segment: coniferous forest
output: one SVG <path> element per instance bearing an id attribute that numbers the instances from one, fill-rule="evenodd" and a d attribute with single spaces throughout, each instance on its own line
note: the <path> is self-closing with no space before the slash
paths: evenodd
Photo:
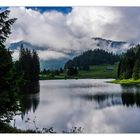
<path id="1" fill-rule="evenodd" d="M 113 64 L 118 61 L 119 61 L 119 56 L 112 53 L 110 53 L 104 50 L 100 49 L 96 49 L 94 50 L 89 50 L 80 55 L 76 57 L 72 60 L 69 60 L 65 65 L 65 69 L 75 67 L 79 69 L 85 70 L 89 70 L 89 67 L 93 65 L 109 64 Z"/>
<path id="2" fill-rule="evenodd" d="M 21 93 L 25 92 L 30 93 L 39 92 L 39 70 L 40 72 L 39 65 L 39 59 L 37 54 L 35 50 L 31 51 L 22 47 L 21 47 L 19 60 L 15 62 L 12 59 L 12 52 L 6 48 L 5 43 L 6 39 L 8 38 L 11 33 L 11 26 L 15 23 L 17 19 L 16 18 L 10 19 L 9 20 L 9 15 L 10 11 L 8 10 L 7 10 L 0 13 L 0 127 L 0 132 L 3 132 L 4 130 L 5 125 L 3 124 L 10 122 L 10 121 L 17 112 L 21 110 L 21 106 L 20 102 L 21 98 Z M 25 91 L 22 90 L 24 89 Z"/>
<path id="3" fill-rule="evenodd" d="M 126 79 L 133 78 L 135 80 L 140 79 L 140 45 L 138 45 L 135 47 L 130 49 L 124 54 L 122 56 L 119 63 L 118 70 L 118 78 L 121 79 Z"/>
<path id="4" fill-rule="evenodd" d="M 17 94 L 18 90 L 19 92 L 20 82 L 23 80 L 20 80 L 20 76 L 17 74 L 15 66 L 13 60 L 12 62 L 11 52 L 8 50 L 4 44 L 7 38 L 11 32 L 11 25 L 17 20 L 15 19 L 9 19 L 9 17 L 8 16 L 10 11 L 6 10 L 6 11 L 0 13 L 0 51 L 0 123 L 9 122 L 12 118 L 13 116 L 19 108 L 19 105 L 16 103 L 18 99 Z"/>
<path id="5" fill-rule="evenodd" d="M 21 75 L 22 75 L 24 80 L 24 84 L 21 87 L 21 92 L 30 93 L 38 93 L 39 91 L 39 77 L 40 69 L 39 58 L 35 50 L 32 51 L 28 49 L 23 47 L 23 44 L 20 49 L 20 51 L 19 60 L 15 62 L 16 71 Z"/>

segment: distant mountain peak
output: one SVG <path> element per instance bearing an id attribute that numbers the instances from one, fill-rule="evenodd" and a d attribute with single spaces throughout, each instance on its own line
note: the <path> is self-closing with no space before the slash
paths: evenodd
<path id="1" fill-rule="evenodd" d="M 111 42 L 116 42 L 127 43 L 129 42 L 123 41 L 119 41 L 107 39 L 99 37 L 93 37 L 90 39 L 98 40 Z"/>
<path id="2" fill-rule="evenodd" d="M 124 41 L 115 41 L 111 40 L 98 37 L 92 37 L 91 39 L 95 41 L 96 42 L 96 46 L 101 49 L 103 49 L 110 52 L 111 51 L 115 53 L 118 53 L 119 54 L 126 51 L 128 49 L 136 45 L 133 43 L 128 42 Z"/>
<path id="3" fill-rule="evenodd" d="M 16 43 L 21 44 L 23 43 L 24 44 L 32 44 L 30 43 L 29 42 L 24 40 L 20 40 L 20 41 L 10 43 L 13 44 L 18 44 Z"/>
<path id="4" fill-rule="evenodd" d="M 16 50 L 20 48 L 21 46 L 22 44 L 23 46 L 24 47 L 29 49 L 42 50 L 47 50 L 47 47 L 43 46 L 41 46 L 35 45 L 27 41 L 23 40 L 20 41 L 12 43 L 9 45 L 9 49 L 14 50 Z"/>

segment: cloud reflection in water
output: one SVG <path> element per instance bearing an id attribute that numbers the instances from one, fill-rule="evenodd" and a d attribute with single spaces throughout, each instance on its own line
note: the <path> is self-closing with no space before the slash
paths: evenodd
<path id="1" fill-rule="evenodd" d="M 25 115 L 23 120 L 18 116 L 15 117 L 16 121 L 16 125 L 18 128 L 27 129 L 27 128 L 34 129 L 34 126 L 32 122 L 36 116 L 36 124 L 40 129 L 45 128 L 54 127 L 55 131 L 60 133 L 64 130 L 66 131 L 70 130 L 74 126 L 83 128 L 83 133 L 96 133 L 127 132 L 140 132 L 140 127 L 139 123 L 140 117 L 140 94 L 139 96 L 140 91 L 140 87 L 124 87 L 114 84 L 106 83 L 104 82 L 108 80 L 92 80 L 87 79 L 83 80 L 58 80 L 44 81 L 40 81 L 41 88 L 40 95 L 40 100 L 39 104 L 34 112 L 30 111 Z M 30 123 L 25 123 L 26 118 L 30 118 Z"/>

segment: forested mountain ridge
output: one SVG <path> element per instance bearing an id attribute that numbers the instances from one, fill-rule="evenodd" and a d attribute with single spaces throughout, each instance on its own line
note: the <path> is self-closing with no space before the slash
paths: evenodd
<path id="1" fill-rule="evenodd" d="M 76 50 L 76 46 L 72 52 L 64 53 L 64 54 L 69 57 L 66 57 L 58 59 L 51 59 L 47 60 L 43 59 L 44 60 L 40 59 L 40 64 L 42 71 L 45 67 L 45 69 L 60 69 L 61 67 L 63 68 L 65 64 L 68 60 L 73 58 L 81 54 L 81 53 L 91 49 L 92 50 L 99 48 L 97 49 L 102 49 L 106 51 L 111 52 L 118 54 L 120 54 L 127 51 L 127 49 L 129 49 L 135 46 L 135 45 L 136 44 L 123 41 L 115 41 L 101 38 L 97 37 L 95 38 L 89 38 L 88 41 L 88 45 L 84 47 L 80 46 L 83 48 L 80 50 Z M 8 47 L 11 51 L 19 51 L 21 45 L 22 43 L 24 47 L 30 49 L 35 49 L 37 51 L 49 51 L 50 49 L 50 47 L 48 46 L 41 46 L 35 45 L 31 43 L 30 43 L 27 41 L 23 40 L 21 41 L 9 44 Z"/>
<path id="2" fill-rule="evenodd" d="M 33 50 L 33 49 L 36 50 L 46 50 L 46 48 L 42 46 L 43 47 L 41 47 L 37 45 L 35 45 L 29 42 L 22 40 L 21 41 L 12 43 L 8 45 L 8 48 L 13 51 L 14 50 L 20 50 L 21 45 L 22 45 L 26 48 Z"/>
<path id="3" fill-rule="evenodd" d="M 88 67 L 94 65 L 109 64 L 113 64 L 118 61 L 119 61 L 119 55 L 113 54 L 111 51 L 111 53 L 101 49 L 97 49 L 93 50 L 89 50 L 85 52 L 71 60 L 69 60 L 65 65 L 66 70 L 67 68 L 76 67 L 80 69 L 87 70 L 90 68 Z"/>

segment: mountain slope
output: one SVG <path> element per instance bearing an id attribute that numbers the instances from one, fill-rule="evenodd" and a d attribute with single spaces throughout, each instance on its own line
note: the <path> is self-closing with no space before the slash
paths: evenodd
<path id="1" fill-rule="evenodd" d="M 114 41 L 101 38 L 91 38 L 95 43 L 97 46 L 97 48 L 103 49 L 107 51 L 112 52 L 119 54 L 123 52 L 124 52 L 128 51 L 126 50 L 129 49 L 135 46 L 135 45 L 136 44 L 122 41 Z"/>
<path id="2" fill-rule="evenodd" d="M 44 57 L 44 59 L 41 59 L 42 57 L 40 56 L 40 67 L 43 71 L 44 67 L 46 69 L 58 69 L 63 68 L 65 63 L 70 59 L 68 58 L 72 58 L 76 55 L 72 52 L 68 54 L 65 54 L 69 56 L 67 57 L 63 57 L 59 59 L 51 58 L 53 59 L 46 59 L 46 61 Z M 48 49 L 45 45 L 44 47 L 40 46 L 34 45 L 28 42 L 22 40 L 22 41 L 17 42 L 13 43 L 12 43 L 9 45 L 8 46 L 9 49 L 17 55 L 13 55 L 13 57 L 16 56 L 16 57 L 19 56 L 15 53 L 19 53 L 19 51 L 22 44 L 24 48 L 27 48 L 32 50 L 35 49 L 38 53 L 39 54 L 41 55 L 40 51 L 41 52 L 47 51 L 49 52 L 53 52 L 49 50 Z M 14 58 L 15 60 L 19 58 Z M 48 55 L 47 53 L 46 55 Z"/>
<path id="3" fill-rule="evenodd" d="M 22 40 L 21 41 L 13 43 L 12 43 L 7 47 L 11 50 L 19 50 L 22 44 L 25 48 L 31 49 L 40 50 L 46 50 L 46 47 L 42 47 L 35 45 L 32 44 L 26 41 Z"/>
<path id="4" fill-rule="evenodd" d="M 119 56 L 114 54 L 101 49 L 96 49 L 94 50 L 89 50 L 80 55 L 75 57 L 74 59 L 70 60 L 65 64 L 65 68 L 78 67 L 80 69 L 84 70 L 88 70 L 90 66 L 96 65 L 107 64 L 113 65 L 115 62 L 119 61 Z"/>
<path id="5" fill-rule="evenodd" d="M 87 47 L 89 48 L 83 47 L 81 48 L 84 48 L 79 51 L 80 50 L 76 50 L 76 46 L 73 51 L 65 53 L 66 52 L 61 52 L 57 50 L 50 50 L 50 47 L 46 46 L 42 46 L 34 45 L 33 44 L 23 40 L 18 42 L 12 43 L 8 45 L 8 48 L 14 52 L 18 53 L 20 47 L 22 43 L 23 45 L 23 46 L 30 49 L 34 49 L 39 52 L 41 51 L 44 52 L 48 52 L 48 53 L 45 53 L 46 56 L 43 56 L 44 58 L 42 59 L 42 56 L 41 56 L 40 55 L 41 68 L 42 69 L 46 68 L 49 69 L 57 69 L 63 67 L 68 60 L 73 58 L 90 49 L 93 50 L 98 48 L 101 49 L 105 50 L 109 52 L 113 52 L 118 54 L 128 51 L 126 50 L 135 46 L 135 44 L 126 42 L 118 41 L 109 40 L 101 38 L 89 38 L 88 41 L 91 45 Z M 48 59 L 47 55 L 48 55 L 49 51 L 60 53 L 64 54 L 63 57 L 57 58 L 50 58 Z M 42 54 L 43 53 L 39 53 L 37 54 L 42 55 Z M 82 39 L 81 40 L 82 42 Z"/>

